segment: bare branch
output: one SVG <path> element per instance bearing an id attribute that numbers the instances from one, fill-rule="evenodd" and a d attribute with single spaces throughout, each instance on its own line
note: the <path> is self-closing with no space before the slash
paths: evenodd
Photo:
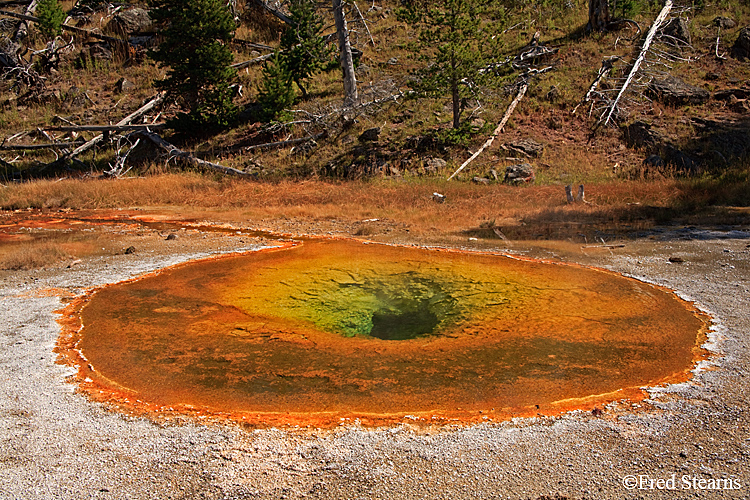
<path id="1" fill-rule="evenodd" d="M 528 88 L 528 82 L 524 81 L 519 88 L 517 95 L 508 107 L 500 122 L 488 139 L 477 152 L 476 152 L 457 169 L 447 180 L 451 180 L 486 149 L 490 146 L 502 130 L 516 107 L 525 94 Z"/>
<path id="2" fill-rule="evenodd" d="M 246 172 L 230 167 L 228 167 L 196 158 L 193 154 L 183 151 L 163 139 L 155 133 L 146 131 L 140 131 L 135 133 L 150 140 L 168 154 L 170 159 L 175 158 L 180 159 L 193 166 L 204 167 L 208 168 L 228 174 L 237 175 L 243 177 L 252 177 L 252 175 Z"/>
<path id="3" fill-rule="evenodd" d="M 605 119 L 602 113 L 603 123 L 605 126 L 609 123 L 616 111 L 619 102 L 626 90 L 630 82 L 637 73 L 645 57 L 658 30 L 664 22 L 672 7 L 672 0 L 666 0 L 665 4 L 661 11 L 653 23 L 644 43 L 639 55 L 634 64 L 626 80 L 613 103 L 608 107 L 609 111 Z"/>

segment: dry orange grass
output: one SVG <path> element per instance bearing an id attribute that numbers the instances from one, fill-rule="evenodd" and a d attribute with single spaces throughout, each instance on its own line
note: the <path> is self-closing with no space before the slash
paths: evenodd
<path id="1" fill-rule="evenodd" d="M 588 204 L 566 204 L 563 186 L 540 186 L 514 187 L 502 185 L 482 186 L 438 180 L 376 180 L 352 182 L 334 182 L 311 180 L 301 182 L 283 181 L 275 183 L 249 182 L 235 179 L 215 180 L 195 175 L 160 175 L 155 177 L 120 180 L 77 181 L 38 181 L 5 187 L 0 193 L 0 207 L 7 210 L 28 208 L 49 209 L 70 208 L 81 209 L 150 207 L 231 211 L 249 219 L 290 219 L 354 221 L 373 218 L 388 219 L 412 225 L 415 229 L 453 231 L 479 226 L 482 222 L 492 221 L 504 225 L 574 221 L 582 223 L 608 223 L 614 220 L 627 220 L 639 206 L 668 207 L 681 195 L 681 184 L 673 180 L 642 182 L 617 182 L 588 186 L 587 193 Z M 446 203 L 436 203 L 432 196 L 435 191 L 446 196 Z"/>
<path id="2" fill-rule="evenodd" d="M 7 252 L 0 252 L 0 269 L 5 270 L 25 270 L 41 268 L 54 265 L 70 256 L 58 245 L 49 243 L 28 242 L 14 247 Z"/>

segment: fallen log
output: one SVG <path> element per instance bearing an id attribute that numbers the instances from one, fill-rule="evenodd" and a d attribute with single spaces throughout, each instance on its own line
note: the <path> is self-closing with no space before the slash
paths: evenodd
<path id="1" fill-rule="evenodd" d="M 282 12 L 272 7 L 262 0 L 254 0 L 254 3 L 260 6 L 273 15 L 288 25 L 293 26 L 294 22 L 287 16 Z"/>
<path id="2" fill-rule="evenodd" d="M 595 92 L 601 82 L 609 73 L 613 67 L 615 62 L 621 58 L 618 56 L 613 56 L 603 60 L 597 76 L 589 88 L 587 92 L 579 104 L 575 106 L 571 114 L 575 114 L 577 110 L 581 105 L 590 101 L 594 92 Z"/>
<path id="3" fill-rule="evenodd" d="M 525 94 L 528 88 L 528 82 L 524 81 L 519 88 L 516 96 L 510 104 L 500 122 L 488 139 L 477 152 L 476 152 L 457 169 L 447 180 L 451 180 L 486 149 L 489 147 L 502 130 L 516 107 Z"/>
<path id="4" fill-rule="evenodd" d="M 129 115 L 118 122 L 115 126 L 124 126 L 130 124 L 130 122 L 138 118 L 161 103 L 164 98 L 164 92 L 158 94 L 139 109 Z M 74 158 L 93 147 L 104 139 L 104 133 L 96 136 L 71 152 L 63 156 L 63 159 L 69 159 Z"/>
<path id="5" fill-rule="evenodd" d="M 19 42 L 23 38 L 27 36 L 28 32 L 28 18 L 19 23 L 18 27 L 14 34 L 13 39 L 14 42 Z M 31 0 L 28 4 L 24 12 L 26 16 L 31 16 L 35 13 L 39 0 Z"/>
<path id="6" fill-rule="evenodd" d="M 115 132 L 133 131 L 142 130 L 159 130 L 167 127 L 166 123 L 156 123 L 154 124 L 138 124 L 116 125 L 87 125 L 55 126 L 45 127 L 44 129 L 48 131 L 68 132 L 79 131 L 92 131 Z"/>
<path id="7" fill-rule="evenodd" d="M 181 150 L 175 146 L 161 138 L 158 134 L 147 131 L 141 131 L 133 133 L 148 139 L 163 150 L 170 155 L 170 159 L 177 158 L 182 160 L 191 165 L 195 166 L 208 168 L 219 171 L 223 173 L 247 177 L 253 177 L 252 174 L 236 169 L 218 164 L 202 160 L 187 152 Z"/>
<path id="8" fill-rule="evenodd" d="M 609 107 L 609 112 L 605 109 L 600 118 L 600 122 L 606 126 L 609 122 L 616 111 L 618 104 L 641 65 L 649 49 L 654 37 L 661 26 L 664 22 L 671 9 L 673 4 L 672 0 L 666 0 L 665 4 L 661 11 L 653 23 L 648 33 L 641 50 L 615 100 Z M 602 123 L 601 119 L 606 112 L 606 117 Z"/>
<path id="9" fill-rule="evenodd" d="M 118 38 L 100 34 L 89 30 L 64 24 L 60 26 L 62 30 L 84 35 L 104 41 L 120 44 L 129 45 L 129 41 Z M 0 14 L 31 22 L 39 23 L 39 18 L 30 15 L 20 14 L 10 11 L 0 10 Z"/>
<path id="10" fill-rule="evenodd" d="M 316 140 L 321 138 L 325 136 L 327 132 L 320 132 L 322 133 L 301 138 L 262 144 L 243 147 L 240 149 L 243 151 L 247 151 L 261 149 L 273 149 L 288 146 L 294 145 L 307 142 Z"/>
<path id="11" fill-rule="evenodd" d="M 248 41 L 241 39 L 235 38 L 231 40 L 233 44 L 239 45 L 256 49 L 261 50 L 268 50 L 272 51 L 275 50 L 273 47 L 266 45 Z"/>
<path id="12" fill-rule="evenodd" d="M 250 60 L 238 63 L 232 64 L 230 67 L 238 70 L 246 68 L 255 64 L 257 64 L 267 60 L 273 57 L 274 53 L 270 53 L 272 54 L 267 54 Z"/>
<path id="13" fill-rule="evenodd" d="M 0 151 L 15 151 L 34 150 L 49 149 L 64 148 L 68 147 L 81 145 L 81 141 L 71 141 L 67 142 L 58 142 L 39 144 L 30 144 L 8 145 L 0 145 Z"/>

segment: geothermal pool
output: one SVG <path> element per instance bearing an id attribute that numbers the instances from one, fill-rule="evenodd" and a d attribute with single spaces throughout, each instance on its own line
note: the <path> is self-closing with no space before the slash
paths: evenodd
<path id="1" fill-rule="evenodd" d="M 696 359 L 705 320 L 688 304 L 669 291 L 609 272 L 577 266 L 514 259 L 508 256 L 372 244 L 348 240 L 309 240 L 285 247 L 201 261 L 170 268 L 143 278 L 108 286 L 92 294 L 79 309 L 81 328 L 75 335 L 75 349 L 81 358 L 81 387 L 95 397 L 159 411 L 193 411 L 262 424 L 285 422 L 319 424 L 352 417 L 375 423 L 405 417 L 425 420 L 494 418 L 556 412 L 633 395 L 639 387 L 683 380 Z"/>

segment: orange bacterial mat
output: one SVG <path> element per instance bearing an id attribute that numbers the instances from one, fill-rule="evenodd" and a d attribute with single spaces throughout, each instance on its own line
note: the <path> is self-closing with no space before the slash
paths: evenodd
<path id="1" fill-rule="evenodd" d="M 283 423 L 329 425 L 347 417 L 374 424 L 408 418 L 425 421 L 492 419 L 540 413 L 549 414 L 635 395 L 641 386 L 684 380 L 696 357 L 705 320 L 688 304 L 666 290 L 609 272 L 577 266 L 522 260 L 500 255 L 401 247 L 344 240 L 307 240 L 301 244 L 191 263 L 98 290 L 76 307 L 82 327 L 66 343 L 79 357 L 81 387 L 94 397 L 156 412 L 189 411 L 221 416 L 258 425 Z"/>

